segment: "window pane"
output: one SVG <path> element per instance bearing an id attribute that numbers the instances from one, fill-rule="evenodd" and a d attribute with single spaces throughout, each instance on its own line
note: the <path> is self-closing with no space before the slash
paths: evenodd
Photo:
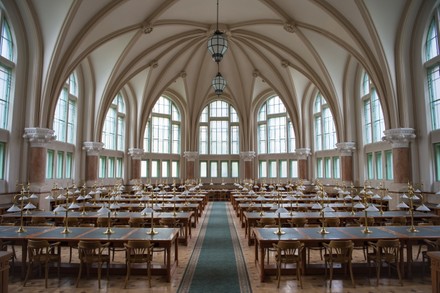
<path id="1" fill-rule="evenodd" d="M 287 178 L 287 160 L 280 160 L 279 163 L 279 177 L 282 178 Z"/>
<path id="2" fill-rule="evenodd" d="M 118 178 L 122 178 L 123 172 L 123 159 L 121 158 L 117 158 L 116 161 L 116 177 Z"/>
<path id="3" fill-rule="evenodd" d="M 216 161 L 210 161 L 210 177 L 214 178 L 218 177 L 218 162 Z"/>
<path id="4" fill-rule="evenodd" d="M 324 159 L 324 172 L 325 174 L 324 173 L 325 178 L 331 178 L 331 158 L 327 157 L 325 158 Z"/>
<path id="5" fill-rule="evenodd" d="M 147 178 L 148 176 L 148 165 L 149 161 L 147 160 L 141 160 L 141 178 Z"/>
<path id="6" fill-rule="evenodd" d="M 11 88 L 12 71 L 9 69 L 5 67 L 0 65 L 0 128 L 7 129 L 8 127 L 9 107 Z"/>
<path id="7" fill-rule="evenodd" d="M 99 178 L 105 178 L 106 174 L 107 162 L 107 157 L 103 156 L 100 156 L 99 161 Z"/>
<path id="8" fill-rule="evenodd" d="M 157 160 L 152 160 L 151 163 L 151 177 L 156 178 L 160 177 L 159 176 L 159 161 Z"/>
<path id="9" fill-rule="evenodd" d="M 333 157 L 332 161 L 333 173 L 333 178 L 338 179 L 340 179 L 340 158 L 338 157 Z"/>
<path id="10" fill-rule="evenodd" d="M 200 177 L 203 178 L 209 177 L 208 176 L 208 171 L 207 169 L 208 165 L 206 161 L 200 161 Z"/>
<path id="11" fill-rule="evenodd" d="M 108 178 L 114 178 L 115 176 L 115 158 L 111 157 L 112 158 L 108 158 Z"/>
<path id="12" fill-rule="evenodd" d="M 386 179 L 389 180 L 393 180 L 393 159 L 392 152 L 391 150 L 387 150 L 386 152 L 385 150 L 386 168 Z"/>
<path id="13" fill-rule="evenodd" d="M 64 152 L 60 151 L 58 151 L 57 154 L 57 161 L 56 174 L 56 178 L 63 178 L 64 156 Z"/>
<path id="14" fill-rule="evenodd" d="M 440 68 L 437 64 L 428 70 L 428 91 L 430 102 L 431 113 L 432 127 L 433 130 L 440 128 Z"/>
<path id="15" fill-rule="evenodd" d="M 222 161 L 221 164 L 221 177 L 223 178 L 227 178 L 229 176 L 228 167 L 228 162 L 226 161 Z"/>
<path id="16" fill-rule="evenodd" d="M 53 179 L 54 177 L 53 170 L 54 172 L 54 151 L 52 150 L 47 150 L 46 168 L 46 178 L 49 179 Z"/>
<path id="17" fill-rule="evenodd" d="M 275 161 L 269 161 L 269 177 L 272 178 L 276 178 L 277 176 L 277 162 Z"/>
<path id="18" fill-rule="evenodd" d="M 383 178 L 382 158 L 382 152 L 375 152 L 375 162 L 376 172 L 376 176 L 378 180 L 382 180 Z"/>
<path id="19" fill-rule="evenodd" d="M 172 172 L 171 176 L 174 178 L 178 178 L 180 176 L 179 173 L 179 161 L 172 161 L 172 167 L 171 165 L 172 171 L 170 172 Z"/>
<path id="20" fill-rule="evenodd" d="M 9 25 L 7 21 L 3 19 L 2 24 L 1 40 L 0 38 L 1 43 L 0 50 L 1 50 L 0 55 L 5 58 L 11 61 L 13 61 L 13 41 L 12 36 Z"/>
<path id="21" fill-rule="evenodd" d="M 370 180 L 374 179 L 373 159 L 373 155 L 372 153 L 368 153 L 367 156 L 367 178 Z"/>
<path id="22" fill-rule="evenodd" d="M 239 162 L 237 161 L 231 161 L 231 177 L 234 178 L 238 178 L 239 176 Z"/>
<path id="23" fill-rule="evenodd" d="M 0 180 L 4 180 L 5 178 L 5 167 L 6 149 L 6 145 L 4 142 L 0 142 Z"/>
<path id="24" fill-rule="evenodd" d="M 169 161 L 162 161 L 162 169 L 161 167 L 162 173 L 162 178 L 166 178 L 169 177 Z"/>
<path id="25" fill-rule="evenodd" d="M 323 178 L 323 159 L 321 158 L 317 158 L 317 177 L 319 178 Z"/>
<path id="26" fill-rule="evenodd" d="M 296 160 L 290 160 L 290 177 L 293 178 L 298 178 L 298 161 Z"/>
<path id="27" fill-rule="evenodd" d="M 435 19 L 433 18 L 430 25 L 426 39 L 426 50 L 425 54 L 426 60 L 424 61 L 427 61 L 439 55 L 438 40 L 438 36 L 436 24 Z"/>
<path id="28" fill-rule="evenodd" d="M 208 154 L 208 126 L 200 126 L 199 129 L 199 150 L 200 154 Z"/>
<path id="29" fill-rule="evenodd" d="M 267 162 L 265 161 L 260 161 L 259 164 L 259 177 L 262 178 L 266 178 L 267 176 Z"/>

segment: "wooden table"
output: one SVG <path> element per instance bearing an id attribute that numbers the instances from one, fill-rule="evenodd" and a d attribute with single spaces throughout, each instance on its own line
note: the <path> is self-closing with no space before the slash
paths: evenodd
<path id="1" fill-rule="evenodd" d="M 69 228 L 72 232 L 68 234 L 62 234 L 64 227 L 25 227 L 26 231 L 22 233 L 17 233 L 17 226 L 0 226 L 0 239 L 9 240 L 22 245 L 22 274 L 24 275 L 27 256 L 27 240 L 32 239 L 55 241 L 59 241 L 63 243 L 73 242 L 81 240 L 89 240 L 114 243 L 122 243 L 131 240 L 149 240 L 159 247 L 165 248 L 167 257 L 164 267 L 159 266 L 152 269 L 152 274 L 165 274 L 168 282 L 171 280 L 171 275 L 178 263 L 178 245 L 177 241 L 179 233 L 179 229 L 175 228 L 156 228 L 159 234 L 153 235 L 148 235 L 149 228 L 113 228 L 114 234 L 105 235 L 106 228 L 75 227 Z M 172 250 L 171 249 L 174 245 L 174 262 L 171 261 Z"/>
<path id="2" fill-rule="evenodd" d="M 255 260 L 259 263 L 260 281 L 263 282 L 266 275 L 275 273 L 275 268 L 265 266 L 265 257 L 266 249 L 271 247 L 280 240 L 298 240 L 304 243 L 306 247 L 317 247 L 323 242 L 328 242 L 332 240 L 352 240 L 355 244 L 360 243 L 362 244 L 368 241 L 376 241 L 382 239 L 399 239 L 401 243 L 401 267 L 403 272 L 405 267 L 407 276 L 411 276 L 412 245 L 423 239 L 435 239 L 440 238 L 440 226 L 425 226 L 417 227 L 418 233 L 408 232 L 409 226 L 383 226 L 379 227 L 371 227 L 372 234 L 364 234 L 361 227 L 347 227 L 327 228 L 328 234 L 319 234 L 320 228 L 281 228 L 286 234 L 280 235 L 275 234 L 278 228 L 254 228 L 253 231 L 256 240 L 255 249 Z M 304 272 L 308 272 L 304 256 L 303 261 Z M 407 251 L 405 264 L 403 251 L 405 247 Z"/>
<path id="3" fill-rule="evenodd" d="M 251 229 L 255 227 L 258 221 L 263 218 L 273 218 L 278 220 L 278 214 L 266 212 L 262 215 L 258 212 L 244 212 L 243 217 L 244 217 L 245 237 L 248 237 L 248 244 L 253 245 L 253 239 L 251 236 Z M 295 218 L 305 218 L 314 222 L 320 223 L 322 217 L 319 212 L 294 212 L 290 213 L 280 213 L 281 224 L 289 223 L 288 220 Z M 410 215 L 405 211 L 384 211 L 382 215 L 380 212 L 368 212 L 367 217 L 374 217 L 378 221 L 382 222 L 393 217 L 398 217 L 402 216 L 407 218 L 407 224 L 410 220 Z M 353 214 L 350 212 L 329 212 L 325 214 L 325 218 L 338 218 L 342 221 L 351 221 L 357 220 L 365 216 L 365 212 L 356 212 Z M 414 212 L 414 220 L 420 221 L 421 219 L 438 218 L 438 216 L 432 213 Z"/>
<path id="4" fill-rule="evenodd" d="M 0 293 L 7 293 L 8 291 L 9 277 L 9 262 L 10 258 L 14 255 L 10 252 L 4 251 L 0 251 Z"/>
<path id="5" fill-rule="evenodd" d="M 191 228 L 196 224 L 196 217 L 192 211 L 187 212 L 176 212 L 175 214 L 172 212 L 160 212 L 154 213 L 154 221 L 155 225 L 159 224 L 160 219 L 165 219 L 172 218 L 178 220 L 183 226 L 183 231 L 182 235 L 179 235 L 179 239 L 184 245 L 188 245 L 188 240 L 192 235 Z M 63 226 L 63 220 L 66 216 L 65 212 L 59 213 L 55 213 L 47 211 L 34 211 L 28 214 L 23 214 L 25 224 L 30 222 L 32 217 L 41 218 L 54 222 L 55 225 L 59 226 Z M 113 211 L 110 215 L 111 220 L 118 224 L 128 224 L 128 220 L 131 218 L 144 218 L 146 223 L 150 223 L 151 219 L 150 214 L 143 215 L 139 212 L 118 212 L 114 215 Z M 74 211 L 68 211 L 68 218 L 78 218 L 79 222 L 96 223 L 97 219 L 104 216 L 95 212 L 90 211 L 85 213 Z M 20 218 L 20 213 L 10 213 L 1 215 L 2 218 L 9 219 L 13 218 L 19 220 Z"/>
<path id="6" fill-rule="evenodd" d="M 440 251 L 430 251 L 432 252 L 427 252 L 427 253 L 431 260 L 431 271 L 432 289 L 432 293 L 440 293 Z"/>

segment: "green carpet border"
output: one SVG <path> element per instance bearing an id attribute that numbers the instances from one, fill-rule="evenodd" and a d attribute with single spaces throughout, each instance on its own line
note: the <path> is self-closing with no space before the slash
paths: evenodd
<path id="1" fill-rule="evenodd" d="M 177 293 L 185 293 L 189 292 L 189 291 L 198 261 L 206 234 L 209 218 L 211 214 L 212 208 L 212 203 L 207 204 L 207 209 L 205 217 L 202 223 L 200 231 L 192 253 L 179 286 Z"/>
<path id="2" fill-rule="evenodd" d="M 231 217 L 235 214 L 230 212 L 231 205 L 225 202 L 225 206 L 231 239 L 233 246 L 237 269 L 240 291 L 242 293 L 252 293 L 252 290 L 245 260 L 238 236 L 235 224 Z M 206 234 L 208 224 L 212 209 L 213 204 L 212 202 L 207 205 L 207 213 L 202 223 L 198 238 L 195 244 L 194 249 L 189 260 L 180 284 L 176 292 L 179 293 L 185 293 L 190 292 L 191 283 L 194 275 L 201 251 Z"/>
<path id="3" fill-rule="evenodd" d="M 231 239 L 233 244 L 235 257 L 236 261 L 240 287 L 241 293 L 251 293 L 252 291 L 246 263 L 243 252 L 237 232 L 237 230 L 234 222 L 231 217 L 235 215 L 231 210 L 231 205 L 226 203 L 226 207 L 228 218 L 229 228 L 231 235 Z"/>

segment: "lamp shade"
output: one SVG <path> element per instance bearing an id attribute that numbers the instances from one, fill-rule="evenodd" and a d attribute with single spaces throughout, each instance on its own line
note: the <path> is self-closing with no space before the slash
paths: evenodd
<path id="1" fill-rule="evenodd" d="M 377 212 L 380 210 L 374 205 L 372 204 L 368 206 L 365 210 L 367 212 Z"/>
<path id="2" fill-rule="evenodd" d="M 226 52 L 228 48 L 228 43 L 226 38 L 223 33 L 218 30 L 217 29 L 208 41 L 208 50 L 212 57 L 214 61 L 218 63 L 219 62 L 223 59 L 223 56 Z"/>
<path id="3" fill-rule="evenodd" d="M 226 81 L 223 77 L 219 71 L 212 81 L 212 87 L 213 87 L 216 94 L 219 95 L 223 93 L 224 89 L 226 86 Z"/>
<path id="4" fill-rule="evenodd" d="M 424 204 L 423 204 L 416 208 L 417 211 L 428 212 L 431 210 Z"/>
<path id="5" fill-rule="evenodd" d="M 7 209 L 7 212 L 18 212 L 22 210 L 17 206 L 18 205 L 13 204 L 10 208 Z"/>
<path id="6" fill-rule="evenodd" d="M 277 214 L 284 213 L 288 213 L 289 212 L 286 208 L 282 207 L 281 207 L 277 209 L 275 213 Z"/>

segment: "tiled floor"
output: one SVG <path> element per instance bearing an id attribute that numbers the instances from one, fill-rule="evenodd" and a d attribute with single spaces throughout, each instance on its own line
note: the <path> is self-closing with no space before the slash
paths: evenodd
<path id="1" fill-rule="evenodd" d="M 303 281 L 303 290 L 298 286 L 294 277 L 283 276 L 279 290 L 274 276 L 262 284 L 259 280 L 258 270 L 254 261 L 254 246 L 247 246 L 247 241 L 244 237 L 244 232 L 239 223 L 238 219 L 234 217 L 234 221 L 238 230 L 243 250 L 247 263 L 249 275 L 254 293 L 272 292 L 276 291 L 281 292 L 355 292 L 359 293 L 382 292 L 397 292 L 402 293 L 431 292 L 430 278 L 428 274 L 423 280 L 416 275 L 412 280 L 404 279 L 404 286 L 400 286 L 397 278 L 393 276 L 389 279 L 382 279 L 379 287 L 375 287 L 375 278 L 368 279 L 368 274 L 362 275 L 355 275 L 356 288 L 353 288 L 348 277 L 337 275 L 333 281 L 332 288 L 330 288 L 322 275 L 304 276 Z M 59 281 L 55 275 L 50 276 L 48 290 L 44 286 L 44 277 L 33 277 L 24 288 L 21 278 L 17 275 L 13 275 L 10 279 L 9 292 L 45 292 L 49 293 L 53 292 L 68 293 L 72 292 L 79 293 L 99 290 L 96 278 L 93 274 L 88 278 L 82 277 L 79 288 L 75 288 L 76 274 L 64 275 Z M 179 265 L 174 274 L 170 283 L 165 282 L 164 278 L 160 276 L 153 276 L 152 287 L 148 292 L 158 293 L 167 292 L 176 292 L 195 243 L 201 224 L 194 230 L 188 246 L 179 246 Z M 101 292 L 137 292 L 141 289 L 148 289 L 148 282 L 146 277 L 137 275 L 131 277 L 128 289 L 123 290 L 125 277 L 121 275 L 117 276 L 112 275 L 108 282 L 103 279 Z M 115 262 L 123 264 L 124 260 L 122 251 L 117 253 Z M 311 262 L 320 263 L 319 252 L 314 252 Z M 63 259 L 68 259 L 68 248 L 63 249 Z M 362 259 L 362 252 L 358 251 L 357 259 Z M 161 261 L 161 255 L 157 255 L 157 261 Z"/>

